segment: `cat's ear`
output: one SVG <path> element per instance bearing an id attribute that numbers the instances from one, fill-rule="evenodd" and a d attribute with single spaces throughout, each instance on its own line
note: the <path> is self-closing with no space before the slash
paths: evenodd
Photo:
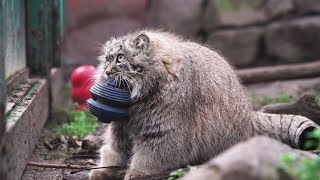
<path id="1" fill-rule="evenodd" d="M 133 41 L 134 45 L 135 48 L 145 51 L 149 48 L 150 39 L 149 38 L 146 34 L 142 34 L 138 35 Z"/>

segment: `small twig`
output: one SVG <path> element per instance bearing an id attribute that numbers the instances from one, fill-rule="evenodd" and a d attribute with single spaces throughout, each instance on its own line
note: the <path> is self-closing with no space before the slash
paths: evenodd
<path id="1" fill-rule="evenodd" d="M 84 169 L 89 168 L 91 167 L 78 165 L 66 164 L 52 164 L 46 163 L 32 162 L 28 162 L 27 165 L 39 167 L 48 168 L 58 168 L 62 169 L 60 168 L 71 169 Z"/>
<path id="2" fill-rule="evenodd" d="M 71 171 L 70 174 L 74 174 L 79 172 L 88 170 L 99 169 L 107 168 L 112 169 L 119 169 L 123 167 L 120 166 L 104 166 L 100 167 L 91 167 L 78 170 Z"/>
<path id="3" fill-rule="evenodd" d="M 123 168 L 119 166 L 112 166 L 96 167 L 91 167 L 78 165 L 66 164 L 54 164 L 44 163 L 32 162 L 28 162 L 27 165 L 46 168 L 51 168 L 68 169 L 80 169 L 76 171 L 72 171 L 71 174 L 73 174 L 82 171 L 95 169 L 108 168 L 114 169 L 115 168 Z"/>
<path id="4" fill-rule="evenodd" d="M 94 154 L 74 154 L 72 155 L 68 158 L 72 158 L 87 159 L 94 159 L 98 158 L 98 155 Z"/>

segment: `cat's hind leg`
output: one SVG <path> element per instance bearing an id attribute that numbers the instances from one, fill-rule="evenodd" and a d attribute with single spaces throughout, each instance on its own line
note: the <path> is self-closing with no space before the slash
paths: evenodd
<path id="1" fill-rule="evenodd" d="M 130 149 L 130 144 L 124 125 L 115 123 L 113 122 L 108 127 L 107 126 L 105 143 L 100 150 L 100 160 L 99 167 L 106 166 L 117 166 L 126 167 L 128 162 Z M 100 169 L 96 169 L 91 171 L 89 175 L 89 179 L 92 180 L 106 180 L 113 179 L 115 178 L 117 172 L 113 169 L 104 168 Z"/>

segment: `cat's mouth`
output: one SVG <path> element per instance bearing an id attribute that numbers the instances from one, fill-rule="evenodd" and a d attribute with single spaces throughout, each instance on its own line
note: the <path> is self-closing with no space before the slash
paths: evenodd
<path id="1" fill-rule="evenodd" d="M 115 87 L 120 88 L 124 88 L 129 90 L 129 92 L 130 90 L 131 92 L 134 87 L 134 82 L 136 82 L 136 80 L 131 76 L 126 73 L 120 72 L 122 73 L 118 72 L 117 73 L 111 74 L 107 76 L 106 75 L 106 79 L 112 79 L 116 82 L 113 83 L 115 83 Z"/>

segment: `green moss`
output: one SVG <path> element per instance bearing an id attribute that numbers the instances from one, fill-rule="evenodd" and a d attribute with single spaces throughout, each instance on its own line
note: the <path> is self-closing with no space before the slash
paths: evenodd
<path id="1" fill-rule="evenodd" d="M 281 157 L 281 163 L 279 167 L 279 170 L 286 172 L 286 173 L 291 175 L 294 179 L 301 180 L 311 180 L 320 179 L 320 158 L 313 159 L 307 158 L 299 158 L 299 157 L 296 153 L 292 152 L 284 153 Z M 320 129 L 315 129 L 314 131 L 308 134 L 308 135 L 310 139 L 306 142 L 305 146 L 309 146 L 307 145 L 311 143 L 312 147 L 320 147 Z"/>
<path id="2" fill-rule="evenodd" d="M 254 7 L 261 3 L 260 0 L 255 0 L 251 1 L 247 0 L 218 0 L 217 3 L 220 11 L 221 10 L 222 12 L 235 13 L 236 13 L 240 11 L 244 10 L 249 7 Z"/>
<path id="3" fill-rule="evenodd" d="M 320 107 L 320 92 L 316 93 L 315 99 L 318 106 Z"/>
<path id="4" fill-rule="evenodd" d="M 275 96 L 270 97 L 268 96 L 254 97 L 254 99 L 258 104 L 263 106 L 271 104 L 284 103 L 289 103 L 293 101 L 293 97 L 283 93 L 280 94 Z"/>
<path id="5" fill-rule="evenodd" d="M 72 119 L 71 122 L 63 124 L 59 129 L 59 132 L 62 134 L 66 136 L 76 136 L 80 138 L 83 138 L 89 134 L 95 132 L 98 126 L 99 126 L 97 121 L 96 118 L 87 111 L 72 111 L 71 114 Z"/>
<path id="6" fill-rule="evenodd" d="M 178 169 L 175 171 L 171 172 L 169 178 L 168 176 L 167 180 L 174 180 L 179 179 L 185 175 L 185 171 L 182 169 Z M 197 169 L 197 167 L 193 166 L 188 166 L 188 170 L 186 171 L 193 171 Z"/>

